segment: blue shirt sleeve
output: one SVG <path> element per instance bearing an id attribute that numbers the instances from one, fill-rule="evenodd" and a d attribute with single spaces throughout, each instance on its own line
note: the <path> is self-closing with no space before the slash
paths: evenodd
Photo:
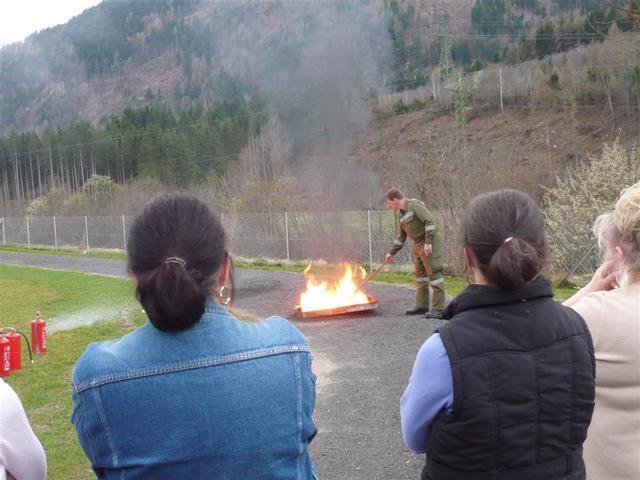
<path id="1" fill-rule="evenodd" d="M 453 404 L 453 383 L 450 362 L 439 333 L 434 333 L 422 346 L 418 353 L 408 385 L 401 399 L 400 411 L 401 415 L 402 434 L 407 447 L 417 454 L 426 452 L 428 436 L 432 421 L 443 408 L 449 414 Z"/>

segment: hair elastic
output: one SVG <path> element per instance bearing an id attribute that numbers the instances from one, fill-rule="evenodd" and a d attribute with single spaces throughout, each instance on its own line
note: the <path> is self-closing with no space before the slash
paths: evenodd
<path id="1" fill-rule="evenodd" d="M 183 258 L 175 256 L 171 256 L 173 257 L 167 257 L 164 261 L 165 264 L 173 263 L 183 265 L 181 266 L 186 266 L 186 262 Z"/>
<path id="2" fill-rule="evenodd" d="M 501 243 L 504 245 L 508 243 L 514 239 L 514 237 L 508 237 Z"/>

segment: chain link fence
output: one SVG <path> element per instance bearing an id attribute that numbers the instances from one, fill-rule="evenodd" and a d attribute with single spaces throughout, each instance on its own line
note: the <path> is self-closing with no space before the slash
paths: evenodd
<path id="1" fill-rule="evenodd" d="M 322 259 L 331 262 L 346 261 L 372 265 L 380 264 L 395 239 L 399 218 L 393 211 L 362 211 L 322 213 L 241 214 L 221 214 L 221 220 L 228 235 L 230 250 L 235 256 L 253 259 L 299 262 Z M 124 249 L 133 217 L 125 216 L 104 217 L 0 217 L 1 244 L 89 251 L 93 249 Z M 592 273 L 599 264 L 599 256 L 593 238 L 586 234 L 577 235 L 577 231 L 585 232 L 585 228 L 577 229 L 573 224 L 547 231 L 553 254 L 552 271 L 560 275 Z M 448 272 L 459 274 L 462 269 L 460 235 L 461 211 L 438 211 L 434 213 L 443 235 L 444 261 Z M 393 265 L 401 269 L 410 269 L 412 264 L 411 250 L 408 245 L 396 255 Z"/>

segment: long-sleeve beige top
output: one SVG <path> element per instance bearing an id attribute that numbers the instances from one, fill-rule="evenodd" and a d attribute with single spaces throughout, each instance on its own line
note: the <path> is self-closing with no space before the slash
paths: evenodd
<path id="1" fill-rule="evenodd" d="M 587 322 L 594 342 L 596 362 L 596 399 L 593 417 L 584 446 L 584 454 L 588 480 L 640 480 L 640 281 L 629 286 L 606 292 L 591 293 L 572 306 Z"/>

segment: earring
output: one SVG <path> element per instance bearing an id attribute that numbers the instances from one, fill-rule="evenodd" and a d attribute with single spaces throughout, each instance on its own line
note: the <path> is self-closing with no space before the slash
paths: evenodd
<path id="1" fill-rule="evenodd" d="M 231 294 L 230 289 L 226 286 L 224 285 L 220 287 L 219 292 L 219 297 L 220 301 L 223 305 L 227 305 L 230 303 L 231 299 Z"/>

